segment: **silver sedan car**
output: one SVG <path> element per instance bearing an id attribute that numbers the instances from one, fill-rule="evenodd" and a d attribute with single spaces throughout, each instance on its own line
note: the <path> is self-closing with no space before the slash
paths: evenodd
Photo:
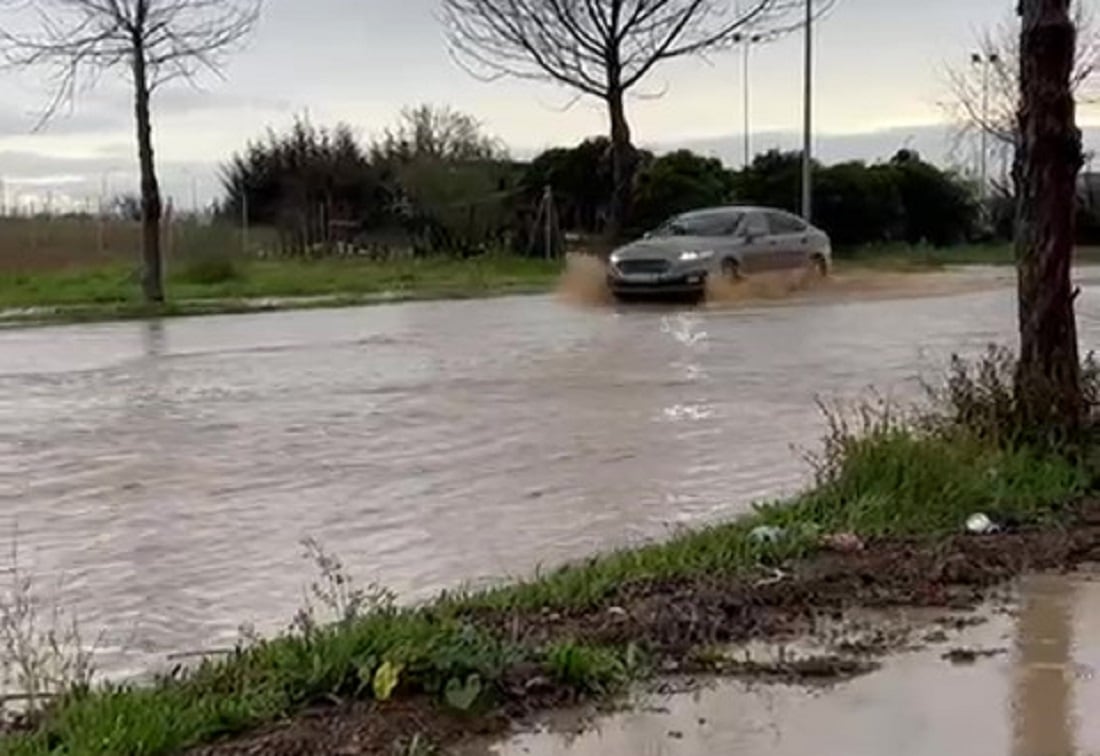
<path id="1" fill-rule="evenodd" d="M 732 206 L 697 210 L 674 217 L 641 239 L 619 248 L 611 255 L 607 281 L 612 293 L 621 298 L 649 296 L 665 294 L 697 298 L 703 296 L 708 277 L 720 275 L 732 281 L 756 273 L 802 269 L 823 276 L 828 274 L 832 263 L 831 243 L 828 235 L 789 212 L 761 207 Z"/>

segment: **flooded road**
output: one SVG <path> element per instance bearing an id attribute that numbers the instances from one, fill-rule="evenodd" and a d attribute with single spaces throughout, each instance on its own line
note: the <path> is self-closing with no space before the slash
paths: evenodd
<path id="1" fill-rule="evenodd" d="M 559 714 L 536 733 L 521 735 L 502 745 L 471 747 L 467 756 L 670 756 L 704 754 L 736 756 L 794 756 L 823 753 L 851 756 L 968 754 L 975 756 L 1089 756 L 1100 753 L 1100 725 L 1095 716 L 1100 698 L 1100 571 L 1077 576 L 1039 575 L 1024 579 L 1013 611 L 987 613 L 988 621 L 915 651 L 888 658 L 882 670 L 829 689 L 723 682 L 688 693 L 645 696 L 635 711 L 586 722 L 573 715 Z M 954 664 L 943 658 L 947 649 L 979 652 L 977 660 Z"/>
<path id="2" fill-rule="evenodd" d="M 603 549 L 665 535 L 677 527 L 736 516 L 758 499 L 787 495 L 805 483 L 807 470 L 793 444 L 814 449 L 822 424 L 813 399 L 858 396 L 869 386 L 903 395 L 915 392 L 918 373 L 936 374 L 951 351 L 978 352 L 990 341 L 1012 342 L 1015 301 L 1010 287 L 985 285 L 949 295 L 928 278 L 926 297 L 810 297 L 702 311 L 571 307 L 551 297 L 519 298 L 0 331 L 0 542 L 18 541 L 22 565 L 47 586 L 63 576 L 62 601 L 77 611 L 88 635 L 104 629 L 104 665 L 119 675 L 161 664 L 169 652 L 231 644 L 242 622 L 268 633 L 281 627 L 299 606 L 314 569 L 301 559 L 300 539 L 309 536 L 343 558 L 357 579 L 382 581 L 406 598 L 426 597 L 441 588 L 517 575 Z M 1100 280 L 1092 272 L 1082 280 L 1081 333 L 1086 349 L 1100 343 Z"/>

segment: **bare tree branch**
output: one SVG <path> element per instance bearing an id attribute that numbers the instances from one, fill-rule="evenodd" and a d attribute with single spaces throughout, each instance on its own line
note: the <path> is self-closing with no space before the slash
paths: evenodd
<path id="1" fill-rule="evenodd" d="M 192 82 L 203 70 L 219 76 L 226 54 L 243 41 L 257 23 L 263 0 L 18 0 L 0 0 L 0 7 L 13 10 L 4 17 L 10 25 L 12 16 L 25 16 L 29 30 L 0 25 L 0 56 L 9 67 L 45 69 L 50 83 L 48 100 L 35 129 L 41 129 L 65 103 L 72 104 L 81 89 L 95 85 L 103 74 L 118 69 L 128 72 L 132 83 L 141 180 L 143 233 L 142 286 L 146 301 L 157 303 L 164 300 L 160 236 L 162 206 L 153 150 L 150 99 L 156 88 L 179 78 Z"/>
<path id="2" fill-rule="evenodd" d="M 605 101 L 609 109 L 613 182 L 615 189 L 610 232 L 614 235 L 625 214 L 633 175 L 631 137 L 623 101 L 663 62 L 728 47 L 748 37 L 766 42 L 802 26 L 807 0 L 577 0 L 442 0 L 442 17 L 453 59 L 474 76 L 489 81 L 504 77 L 550 82 Z M 816 0 L 817 15 L 828 13 L 838 0 Z"/>
<path id="3" fill-rule="evenodd" d="M 1015 148 L 1020 97 L 1020 22 L 1015 13 L 1000 24 L 979 34 L 972 52 L 967 54 L 965 62 L 946 66 L 944 74 L 947 96 L 939 106 L 954 125 L 956 149 L 984 133 L 993 140 L 992 149 L 999 154 L 1008 154 Z M 1095 11 L 1086 3 L 1080 1 L 1074 5 L 1073 21 L 1077 29 L 1077 50 L 1070 81 L 1073 92 L 1079 102 L 1095 101 L 1100 95 L 1100 32 Z M 989 66 L 988 106 L 985 106 L 985 72 L 982 66 Z"/>
<path id="4" fill-rule="evenodd" d="M 443 19 L 452 52 L 467 70 L 488 81 L 504 76 L 557 83 L 603 99 L 611 89 L 629 90 L 662 62 L 732 45 L 749 33 L 768 39 L 799 28 L 806 0 L 748 0 L 740 5 L 724 0 L 443 0 Z M 818 16 L 828 12 L 837 0 L 818 0 Z"/>

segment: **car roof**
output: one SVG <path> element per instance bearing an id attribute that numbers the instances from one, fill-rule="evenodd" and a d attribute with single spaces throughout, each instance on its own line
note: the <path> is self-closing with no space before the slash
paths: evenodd
<path id="1" fill-rule="evenodd" d="M 778 208 L 750 205 L 727 205 L 723 206 L 715 206 L 696 209 L 679 214 L 683 216 L 702 215 L 723 212 L 737 211 L 740 212 L 774 212 L 792 216 L 793 217 L 799 217 L 794 213 Z"/>

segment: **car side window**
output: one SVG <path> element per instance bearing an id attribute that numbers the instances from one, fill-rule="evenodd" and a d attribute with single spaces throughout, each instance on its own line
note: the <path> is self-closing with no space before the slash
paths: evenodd
<path id="1" fill-rule="evenodd" d="M 736 233 L 741 224 L 743 214 L 739 212 L 723 212 L 715 216 L 714 236 L 731 236 Z"/>
<path id="2" fill-rule="evenodd" d="M 754 237 L 765 236 L 769 234 L 769 228 L 767 223 L 762 215 L 758 213 L 751 213 L 745 218 L 744 228 L 746 235 Z"/>
<path id="3" fill-rule="evenodd" d="M 664 235 L 686 235 L 704 237 L 717 237 L 730 236 L 736 232 L 742 216 L 742 212 L 716 211 L 701 211 L 679 216 L 668 223 Z"/>
<path id="4" fill-rule="evenodd" d="M 805 222 L 795 216 L 777 212 L 769 212 L 767 215 L 771 233 L 774 235 L 797 234 L 805 232 L 807 228 Z"/>

